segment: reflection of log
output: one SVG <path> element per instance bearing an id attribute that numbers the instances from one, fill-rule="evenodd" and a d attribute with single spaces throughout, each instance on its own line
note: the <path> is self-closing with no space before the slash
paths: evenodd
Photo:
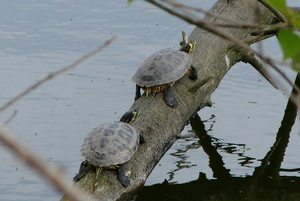
<path id="1" fill-rule="evenodd" d="M 191 125 L 194 131 L 199 138 L 204 151 L 206 152 L 210 160 L 210 166 L 214 173 L 214 175 L 217 179 L 207 180 L 204 173 L 200 173 L 198 180 L 183 184 L 169 185 L 167 181 L 162 183 L 147 187 L 141 190 L 135 200 L 163 200 L 167 201 L 186 200 L 223 200 L 238 201 L 242 200 L 259 201 L 296 201 L 300 200 L 300 177 L 293 177 L 279 176 L 280 167 L 289 139 L 289 134 L 297 116 L 297 106 L 289 99 L 285 112 L 285 114 L 277 134 L 275 143 L 271 149 L 266 155 L 262 161 L 261 166 L 255 168 L 253 175 L 245 178 L 231 177 L 224 165 L 222 158 L 211 144 L 211 138 L 207 135 L 202 122 L 197 114 L 190 120 Z M 299 88 L 300 82 L 300 77 L 298 73 L 295 83 Z"/>
<path id="2" fill-rule="evenodd" d="M 194 132 L 200 140 L 199 141 L 205 153 L 208 155 L 209 159 L 209 166 L 212 170 L 213 172 L 213 176 L 218 179 L 229 179 L 231 176 L 229 172 L 229 170 L 224 167 L 224 163 L 222 159 L 222 156 L 218 153 L 216 149 L 211 143 L 211 138 L 207 133 L 204 125 L 197 113 L 190 119 L 190 123 Z"/>
<path id="3" fill-rule="evenodd" d="M 186 75 L 176 83 L 173 88 L 173 93 L 180 104 L 175 108 L 168 107 L 163 100 L 163 93 L 159 93 L 153 98 L 154 94 L 149 95 L 147 99 L 143 96 L 134 103 L 133 107 L 139 107 L 141 110 L 141 115 L 132 125 L 142 132 L 146 138 L 146 143 L 140 146 L 137 152 L 129 162 L 125 164 L 125 168 L 133 186 L 126 188 L 122 186 L 118 180 L 114 171 L 102 171 L 95 182 L 95 171 L 91 171 L 75 184 L 87 190 L 91 193 L 93 198 L 104 200 L 114 200 L 121 197 L 127 198 L 143 184 L 150 173 L 160 159 L 172 145 L 174 143 L 186 122 L 195 111 L 209 105 L 212 92 L 216 89 L 224 76 L 235 63 L 241 61 L 243 56 L 233 44 L 206 31 L 196 28 L 188 38 L 197 40 L 198 45 L 195 51 L 191 53 L 193 60 L 193 66 L 197 68 L 198 72 L 198 80 L 192 82 Z M 276 22 L 277 18 L 267 9 L 256 1 L 242 0 L 219 0 L 210 11 L 222 17 L 255 23 L 271 24 Z M 219 28 L 220 31 L 225 32 L 242 40 L 246 40 L 250 44 L 261 40 L 256 36 L 250 36 L 249 30 L 245 29 L 229 28 Z M 206 16 L 204 20 L 217 23 L 225 23 L 217 18 Z"/>
<path id="4" fill-rule="evenodd" d="M 262 185 L 266 186 L 266 185 L 274 187 L 282 187 L 282 183 L 279 174 L 281 164 L 283 160 L 286 148 L 288 144 L 291 130 L 297 116 L 297 107 L 290 98 L 286 107 L 285 113 L 276 137 L 276 140 L 273 146 L 262 161 L 262 163 L 260 167 L 255 168 L 252 181 L 252 187 L 255 188 L 258 184 Z M 298 87 L 300 86 L 300 76 L 298 73 L 294 85 Z M 297 92 L 294 87 L 290 96 L 298 96 Z M 248 194 L 252 194 L 251 190 Z"/>
<path id="5" fill-rule="evenodd" d="M 240 201 L 244 200 L 251 201 L 300 201 L 300 177 L 281 177 L 280 179 L 283 186 L 282 188 L 277 188 L 261 187 L 257 188 L 249 194 L 248 193 L 249 188 L 251 185 L 251 177 L 241 178 L 237 178 L 233 177 L 228 180 L 208 180 L 200 174 L 199 179 L 188 183 L 181 184 L 169 185 L 166 181 L 161 184 L 156 184 L 152 186 L 147 186 L 142 189 L 135 200 L 138 201 L 153 200 L 176 201 L 192 201 L 196 200 L 205 201 Z"/>

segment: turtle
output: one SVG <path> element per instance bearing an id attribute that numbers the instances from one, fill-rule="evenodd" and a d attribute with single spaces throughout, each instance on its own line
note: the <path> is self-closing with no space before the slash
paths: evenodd
<path id="1" fill-rule="evenodd" d="M 176 81 L 183 77 L 190 70 L 189 78 L 193 80 L 197 80 L 197 72 L 195 68 L 191 66 L 192 58 L 189 54 L 196 48 L 196 40 L 191 40 L 190 42 L 182 46 L 179 50 L 175 50 L 171 48 L 162 49 L 154 53 L 144 61 L 134 75 L 131 80 L 136 84 L 136 88 L 135 101 L 141 97 L 140 89 L 142 88 L 145 92 L 145 97 L 148 97 L 149 93 L 153 92 L 157 92 L 164 91 L 164 99 L 167 105 L 174 107 L 178 104 L 177 100 L 173 97 L 172 92 L 172 87 Z"/>
<path id="2" fill-rule="evenodd" d="M 128 161 L 133 155 L 136 151 L 140 142 L 144 144 L 145 140 L 142 134 L 136 129 L 130 125 L 137 117 L 140 113 L 138 108 L 135 108 L 129 111 L 128 111 L 121 117 L 120 121 L 113 121 L 102 124 L 94 129 L 89 133 L 85 139 L 80 151 L 82 155 L 86 160 L 81 163 L 80 167 L 79 172 L 73 179 L 74 182 L 78 181 L 91 168 L 96 166 L 96 179 L 98 175 L 98 172 L 103 169 L 112 169 L 117 171 L 119 181 L 126 187 L 131 185 L 129 178 L 126 175 L 124 169 L 124 163 Z"/>

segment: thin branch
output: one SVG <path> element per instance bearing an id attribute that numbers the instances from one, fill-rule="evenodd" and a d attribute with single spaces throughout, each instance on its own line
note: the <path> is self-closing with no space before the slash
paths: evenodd
<path id="1" fill-rule="evenodd" d="M 112 41 L 116 39 L 116 36 L 112 36 L 111 38 L 107 40 L 98 48 L 84 55 L 77 60 L 75 61 L 71 64 L 65 67 L 47 75 L 47 76 L 37 82 L 25 90 L 9 101 L 0 107 L 0 113 L 17 101 L 39 86 L 47 81 L 51 80 L 54 77 L 71 69 L 75 67 L 79 64 L 86 60 L 88 58 L 94 55 L 99 52 L 104 48 L 109 45 Z"/>
<path id="2" fill-rule="evenodd" d="M 250 35 L 251 34 L 253 36 L 269 36 L 277 34 L 277 32 L 280 30 L 276 29 L 268 29 L 266 30 L 257 30 L 251 31 Z"/>
<path id="3" fill-rule="evenodd" d="M 226 33 L 220 31 L 215 25 L 204 20 L 200 19 L 192 13 L 191 12 L 183 11 L 184 13 L 184 15 L 163 5 L 154 0 L 146 0 L 149 2 L 159 7 L 173 15 L 174 15 L 188 22 L 196 25 L 202 28 L 203 29 L 208 31 L 220 37 L 228 40 L 241 47 L 256 54 L 259 54 L 259 52 L 257 52 L 249 47 L 249 45 L 242 41 Z M 169 3 L 171 3 L 168 5 L 172 6 L 172 2 L 168 1 L 169 0 L 164 0 L 164 2 Z M 193 18 L 188 16 L 194 16 L 195 19 L 191 19 Z"/>
<path id="4" fill-rule="evenodd" d="M 188 42 L 187 32 L 186 31 L 182 31 L 182 35 L 183 41 L 181 42 L 183 42 L 182 46 L 186 45 L 187 43 L 188 45 L 189 40 Z"/>
<path id="5" fill-rule="evenodd" d="M 270 84 L 277 89 L 278 89 L 277 85 L 276 84 L 273 80 L 269 73 L 268 72 L 263 66 L 263 65 L 259 60 L 254 57 L 254 55 L 249 52 L 246 52 L 242 51 L 241 56 L 243 62 L 251 64 L 260 74 L 264 76 L 267 81 L 269 81 Z"/>
<path id="6" fill-rule="evenodd" d="M 17 138 L 15 134 L 10 130 L 0 121 L 0 140 L 5 143 L 6 146 L 17 155 L 22 159 L 29 165 L 37 170 L 40 174 L 48 179 L 52 183 L 61 191 L 68 195 L 68 197 L 75 201 L 83 201 L 87 200 L 87 196 L 86 196 L 79 190 L 74 187 L 71 188 L 69 184 L 65 175 L 60 170 L 56 170 L 52 168 L 39 157 L 34 151 L 30 151 L 27 146 L 19 140 Z"/>
<path id="7" fill-rule="evenodd" d="M 0 141 L 4 142 L 7 147 L 29 165 L 35 169 L 39 173 L 46 178 L 62 192 L 66 194 L 71 200 L 78 201 L 84 201 L 88 200 L 87 195 L 75 187 L 71 188 L 69 183 L 67 181 L 66 177 L 61 170 L 56 169 L 52 168 L 46 163 L 33 151 L 29 150 L 27 146 L 19 140 L 17 138 L 15 134 L 10 130 L 0 121 Z M 82 62 L 88 58 L 94 55 L 100 51 L 108 45 L 114 40 L 115 40 L 116 36 L 114 36 L 104 42 L 100 47 L 83 56 L 71 64 L 54 72 L 49 74 L 38 82 L 34 84 L 5 104 L 0 108 L 0 111 L 2 111 L 15 102 L 45 82 L 62 73 L 70 69 L 75 67 Z"/>
<path id="8" fill-rule="evenodd" d="M 287 19 L 283 16 L 281 12 L 270 4 L 264 0 L 257 0 L 266 7 L 274 14 L 278 17 L 281 22 L 287 22 Z"/>
<path id="9" fill-rule="evenodd" d="M 173 15 L 174 15 L 190 23 L 197 25 L 197 26 L 214 34 L 235 44 L 241 48 L 242 48 L 253 53 L 276 70 L 286 81 L 289 85 L 293 87 L 294 86 L 292 81 L 272 62 L 272 59 L 263 55 L 259 52 L 253 49 L 246 43 L 224 32 L 219 30 L 214 24 L 209 23 L 206 21 L 201 19 L 197 16 L 190 12 L 185 9 L 175 7 L 179 10 L 185 14 L 182 14 L 162 4 L 154 0 L 147 0 L 148 2 L 157 6 Z M 169 6 L 174 7 L 172 1 L 168 0 L 162 0 L 169 5 Z M 300 92 L 299 87 L 295 87 L 299 94 Z"/>
<path id="10" fill-rule="evenodd" d="M 272 25 L 261 25 L 253 24 L 245 22 L 244 24 L 226 24 L 214 23 L 214 26 L 218 27 L 231 28 L 249 29 L 256 29 L 260 30 L 267 29 L 278 30 L 283 28 L 295 30 L 300 30 L 299 28 L 292 27 L 287 23 L 279 23 Z"/>
<path id="11" fill-rule="evenodd" d="M 9 123 L 16 115 L 18 111 L 16 109 L 11 116 L 4 122 L 5 125 Z"/>
<path id="12" fill-rule="evenodd" d="M 211 12 L 203 9 L 194 7 L 184 4 L 173 1 L 167 0 L 162 0 L 162 2 L 165 2 L 175 8 L 177 8 L 182 9 L 180 10 L 187 9 L 193 11 L 200 12 L 208 16 L 214 17 L 218 19 L 231 24 L 223 24 L 215 23 L 213 24 L 214 26 L 232 28 L 239 28 L 246 29 L 244 28 L 257 29 L 264 29 L 268 28 L 269 29 L 273 29 L 288 28 L 288 27 L 295 29 L 294 27 L 290 27 L 291 26 L 287 23 L 279 23 L 272 25 L 259 24 L 249 23 L 245 21 L 233 20 L 229 18 L 222 17 L 217 14 Z M 274 10 L 276 16 L 280 16 L 282 14 L 281 13 L 269 4 L 263 4 L 272 11 Z M 287 22 L 282 20 L 286 19 L 284 17 L 284 16 L 281 18 L 277 17 L 282 21 L 280 22 Z M 260 2 L 265 2 L 262 0 L 260 0 Z M 272 10 L 270 9 L 273 8 Z"/>

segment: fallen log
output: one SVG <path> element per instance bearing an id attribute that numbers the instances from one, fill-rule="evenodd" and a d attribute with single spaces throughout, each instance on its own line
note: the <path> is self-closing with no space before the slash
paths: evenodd
<path id="1" fill-rule="evenodd" d="M 218 86 L 221 80 L 234 64 L 241 61 L 248 62 L 255 65 L 253 61 L 254 57 L 231 42 L 213 34 L 200 28 L 195 28 L 189 37 L 189 40 L 196 40 L 198 45 L 196 49 L 191 53 L 193 60 L 193 66 L 198 70 L 198 79 L 195 81 L 190 80 L 187 75 L 177 81 L 173 87 L 173 94 L 176 98 L 178 102 L 178 106 L 174 108 L 167 106 L 163 99 L 163 93 L 152 93 L 146 98 L 143 96 L 133 103 L 132 108 L 139 107 L 141 111 L 140 115 L 132 125 L 144 134 L 146 142 L 139 146 L 138 150 L 130 160 L 125 165 L 125 170 L 127 175 L 131 181 L 131 186 L 125 187 L 119 182 L 114 171 L 104 170 L 95 178 L 95 169 L 91 169 L 84 177 L 74 184 L 79 187 L 90 193 L 92 199 L 103 200 L 130 200 L 141 186 L 142 187 L 147 178 L 155 166 L 161 158 L 179 137 L 180 133 L 192 115 L 197 111 L 212 104 L 210 99 L 211 95 Z M 257 24 L 273 24 L 279 22 L 279 19 L 267 8 L 256 0 L 218 0 L 209 11 L 217 16 L 206 15 L 204 19 L 212 23 L 224 24 L 227 23 L 223 18 Z M 244 28 L 222 27 L 218 27 L 219 32 L 224 32 L 232 36 L 245 42 L 250 45 L 265 38 L 265 37 L 251 35 L 252 29 Z M 68 200 L 65 196 L 60 200 Z"/>

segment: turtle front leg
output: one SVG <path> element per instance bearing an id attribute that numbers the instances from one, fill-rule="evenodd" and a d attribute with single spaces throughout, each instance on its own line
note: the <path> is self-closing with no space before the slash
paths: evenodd
<path id="1" fill-rule="evenodd" d="M 131 183 L 129 179 L 126 175 L 124 168 L 124 164 L 121 164 L 118 169 L 118 178 L 120 182 L 121 182 L 123 186 L 127 187 L 131 185 Z"/>
<path id="2" fill-rule="evenodd" d="M 145 143 L 145 138 L 140 132 L 139 137 L 139 143 L 141 144 Z"/>
<path id="3" fill-rule="evenodd" d="M 135 100 L 134 98 L 135 102 L 137 99 L 141 97 L 140 89 L 141 87 L 137 85 L 136 86 Z"/>
<path id="4" fill-rule="evenodd" d="M 87 172 L 88 172 L 91 167 L 87 161 L 83 161 L 80 166 L 79 172 L 78 173 L 73 179 L 74 183 L 75 182 L 82 178 L 86 173 Z"/>
<path id="5" fill-rule="evenodd" d="M 167 87 L 164 95 L 164 99 L 167 105 L 171 106 L 172 107 L 176 107 L 178 104 L 177 100 L 175 100 L 177 99 L 173 97 L 172 91 L 172 87 L 171 85 Z"/>
<path id="6" fill-rule="evenodd" d="M 192 66 L 190 66 L 189 71 L 189 78 L 193 80 L 194 82 L 197 78 L 197 70 Z"/>

